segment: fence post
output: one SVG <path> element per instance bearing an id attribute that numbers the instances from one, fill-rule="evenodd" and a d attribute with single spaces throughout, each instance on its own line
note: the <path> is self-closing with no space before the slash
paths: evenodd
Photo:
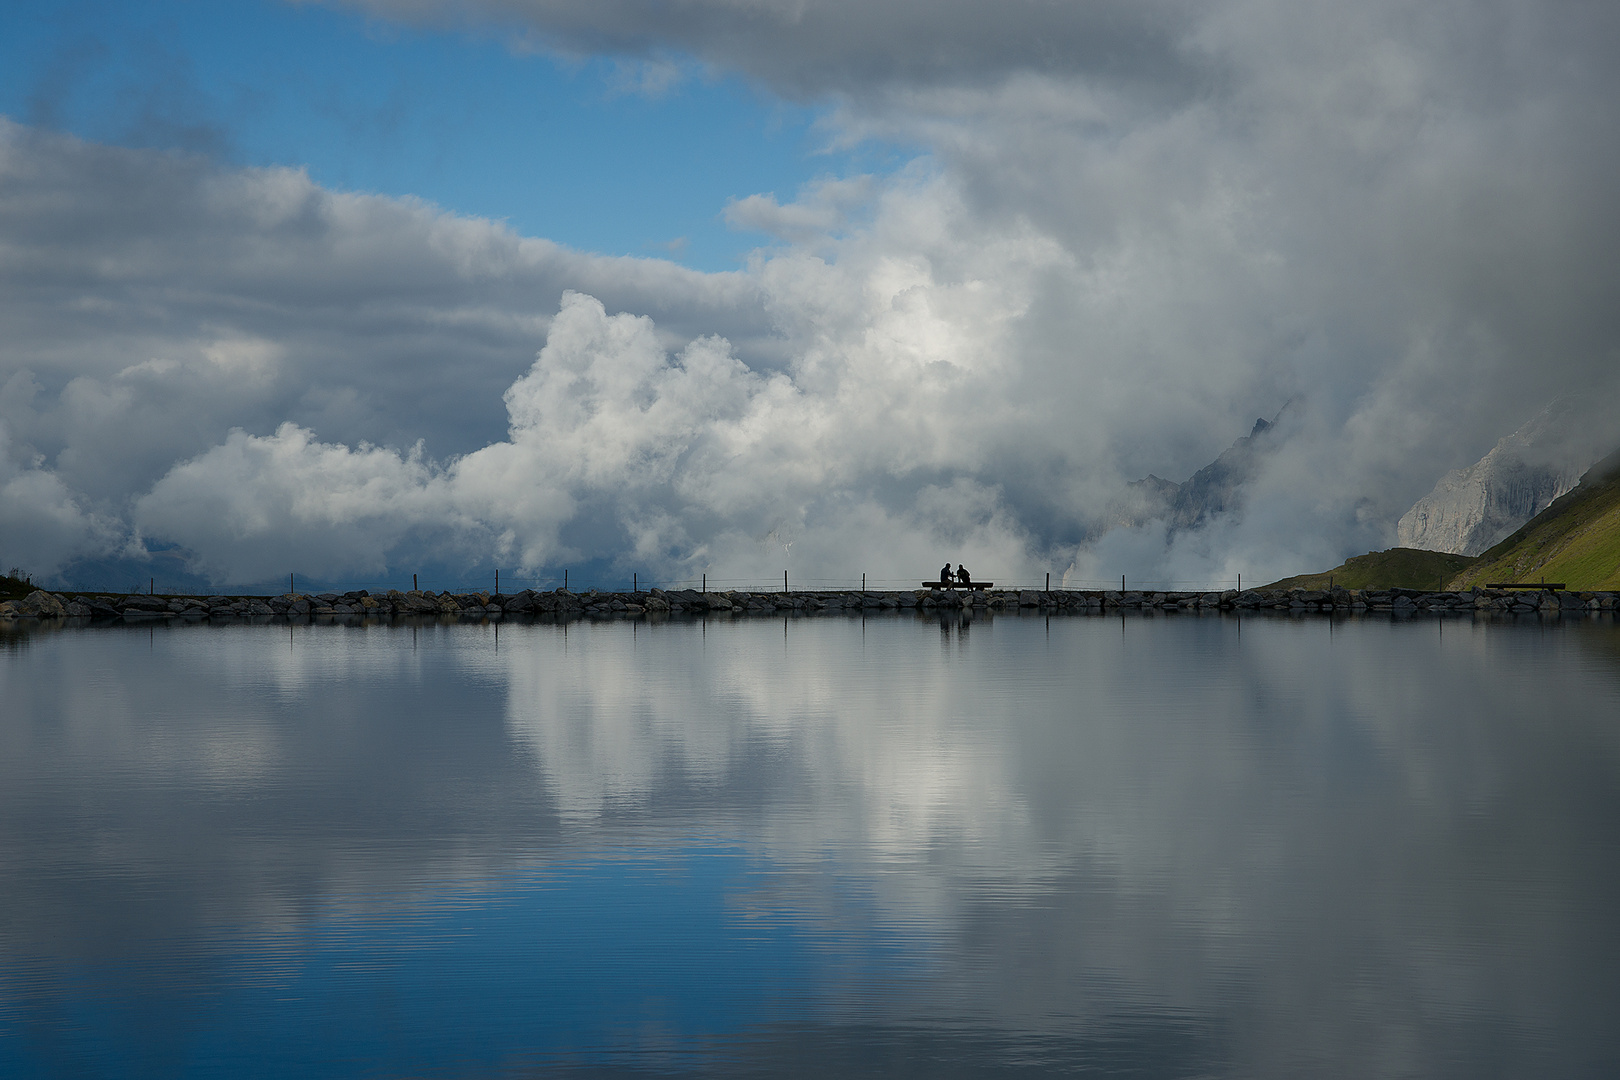
<path id="1" fill-rule="evenodd" d="M 419 587 L 417 578 L 417 574 L 413 573 L 413 591 L 419 591 Z"/>
<path id="2" fill-rule="evenodd" d="M 783 574 L 784 588 L 784 594 L 789 593 L 788 580 L 788 571 L 784 570 Z"/>
<path id="3" fill-rule="evenodd" d="M 638 577 L 638 572 L 633 572 L 633 592 L 639 592 Z"/>
<path id="4" fill-rule="evenodd" d="M 867 575 L 863 572 L 862 579 L 862 592 L 864 593 L 866 590 L 866 583 Z"/>
<path id="5" fill-rule="evenodd" d="M 1046 582 L 1045 591 L 1050 592 L 1050 572 L 1046 572 Z"/>
<path id="6" fill-rule="evenodd" d="M 1242 591 L 1241 580 L 1241 574 L 1240 571 L 1237 575 L 1237 591 L 1240 592 Z"/>
<path id="7" fill-rule="evenodd" d="M 565 567 L 565 575 L 564 590 L 567 591 L 568 587 L 568 571 Z"/>
<path id="8" fill-rule="evenodd" d="M 1121 579 L 1121 592 L 1126 591 L 1126 576 L 1122 574 Z"/>
<path id="9" fill-rule="evenodd" d="M 499 571 L 497 567 L 495 571 L 495 594 L 499 595 L 500 591 L 499 584 Z"/>

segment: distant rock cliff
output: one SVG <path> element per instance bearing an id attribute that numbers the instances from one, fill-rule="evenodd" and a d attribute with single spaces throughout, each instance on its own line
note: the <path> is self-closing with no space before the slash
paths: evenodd
<path id="1" fill-rule="evenodd" d="M 1447 473 L 1430 494 L 1419 500 L 1397 523 L 1398 546 L 1472 556 L 1481 554 L 1548 507 L 1555 499 L 1573 489 L 1600 453 L 1568 404 L 1555 402 L 1512 434 L 1500 440 L 1482 459 L 1470 466 Z"/>
<path id="2" fill-rule="evenodd" d="M 1249 435 L 1238 439 L 1213 462 L 1198 471 L 1176 491 L 1169 515 L 1171 531 L 1197 528 L 1216 515 L 1238 509 L 1243 499 L 1245 486 L 1257 473 L 1263 457 L 1278 445 L 1275 431 L 1276 421 L 1269 422 L 1258 418 Z"/>
<path id="3" fill-rule="evenodd" d="M 1126 491 L 1109 507 L 1109 526 L 1137 527 L 1159 520 L 1165 521 L 1170 532 L 1197 529 L 1216 516 L 1240 508 L 1247 484 L 1256 476 L 1262 461 L 1282 442 L 1277 430 L 1278 420 L 1269 421 L 1257 419 L 1249 435 L 1238 439 L 1211 463 L 1199 470 L 1185 483 L 1178 484 L 1152 474 L 1126 485 Z"/>

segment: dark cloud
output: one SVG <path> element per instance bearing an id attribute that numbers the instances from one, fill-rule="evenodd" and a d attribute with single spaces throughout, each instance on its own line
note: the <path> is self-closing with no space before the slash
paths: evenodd
<path id="1" fill-rule="evenodd" d="M 1012 70 L 1064 77 L 1080 72 L 1159 94 L 1172 87 L 1183 97 L 1212 76 L 1201 57 L 1184 52 L 1181 39 L 1196 4 L 1171 0 L 1090 0 L 1086 2 L 943 0 L 868 3 L 861 0 L 710 0 L 674 5 L 651 0 L 461 0 L 349 0 L 349 4 L 385 18 L 504 28 L 530 43 L 577 54 L 611 54 L 658 59 L 680 53 L 744 74 L 788 95 L 816 96 L 884 85 L 973 85 L 996 81 Z"/>

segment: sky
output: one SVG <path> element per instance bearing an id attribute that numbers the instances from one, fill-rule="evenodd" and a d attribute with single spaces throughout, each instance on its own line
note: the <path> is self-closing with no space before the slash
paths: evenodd
<path id="1" fill-rule="evenodd" d="M 387 0 L 40 4 L 0 14 L 0 564 L 59 582 L 115 587 L 150 576 L 211 588 L 286 580 L 478 582 L 498 567 L 514 581 L 646 579 L 910 581 L 951 558 L 1001 581 L 1230 583 L 1316 570 L 1394 542 L 1395 521 L 1448 470 L 1469 464 L 1557 396 L 1593 404 L 1594 446 L 1610 438 L 1617 379 L 1615 69 L 1620 10 L 1577 0 L 1438 2 L 823 0 Z M 1184 481 L 1265 416 L 1287 427 L 1238 508 L 1194 532 L 1108 527 L 1126 484 L 1148 474 Z"/>

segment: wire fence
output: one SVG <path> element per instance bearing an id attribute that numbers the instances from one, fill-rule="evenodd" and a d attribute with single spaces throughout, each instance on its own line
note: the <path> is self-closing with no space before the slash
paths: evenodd
<path id="1" fill-rule="evenodd" d="M 828 577 L 799 577 L 786 570 L 780 577 L 726 577 L 702 574 L 693 577 L 661 578 L 633 571 L 628 574 L 575 573 L 566 569 L 558 573 L 541 575 L 500 574 L 451 580 L 436 576 L 424 583 L 419 575 L 361 579 L 328 579 L 289 574 L 284 591 L 309 595 L 425 590 L 458 594 L 487 593 L 515 594 L 524 590 L 551 591 L 564 587 L 574 592 L 628 593 L 647 590 L 768 593 L 775 592 L 899 592 L 944 585 L 957 589 L 990 587 L 996 591 L 1092 591 L 1204 593 L 1243 589 L 1241 577 L 1217 582 L 1177 579 L 1136 580 L 1125 576 L 1115 579 L 1079 579 L 1052 573 L 1034 581 L 991 579 L 986 582 L 941 582 L 919 578 L 883 578 L 862 574 Z M 66 592 L 177 595 L 277 595 L 282 589 L 266 584 L 198 588 L 196 584 L 163 583 L 149 578 L 132 582 L 83 582 L 57 590 Z"/>

